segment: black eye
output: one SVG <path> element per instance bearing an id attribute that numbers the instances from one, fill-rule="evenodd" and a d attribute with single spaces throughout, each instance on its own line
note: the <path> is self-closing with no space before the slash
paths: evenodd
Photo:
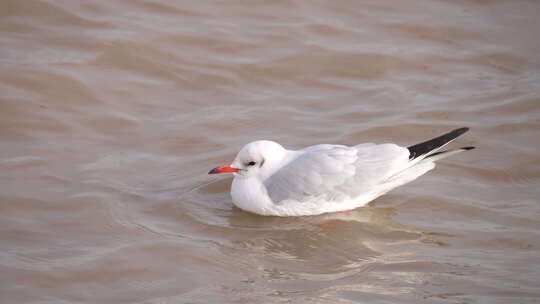
<path id="1" fill-rule="evenodd" d="M 256 162 L 252 161 L 247 164 L 248 166 L 252 166 L 256 164 Z"/>

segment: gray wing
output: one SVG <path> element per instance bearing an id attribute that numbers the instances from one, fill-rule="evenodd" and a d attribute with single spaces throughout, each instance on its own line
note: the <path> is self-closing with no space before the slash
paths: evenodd
<path id="1" fill-rule="evenodd" d="M 339 201 L 348 199 L 356 196 L 376 185 L 398 172 L 403 163 L 408 161 L 409 151 L 405 148 L 390 144 L 377 145 L 373 144 L 365 144 L 352 147 L 337 145 L 316 145 L 299 151 L 299 156 L 283 167 L 267 179 L 264 183 L 268 194 L 274 203 L 278 203 L 288 199 L 299 201 L 306 201 L 315 197 L 330 201 Z"/>

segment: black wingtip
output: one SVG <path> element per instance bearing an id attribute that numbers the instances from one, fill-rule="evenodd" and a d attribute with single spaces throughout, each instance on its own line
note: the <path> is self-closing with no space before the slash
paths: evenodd
<path id="1" fill-rule="evenodd" d="M 477 148 L 473 146 L 468 146 L 466 147 L 462 147 L 459 149 L 466 150 L 471 150 Z"/>
<path id="2" fill-rule="evenodd" d="M 470 129 L 467 127 L 463 127 L 461 128 L 455 129 L 447 133 L 440 136 L 424 142 L 408 147 L 410 154 L 409 159 L 414 159 L 422 155 L 428 154 L 434 150 L 439 148 L 443 146 L 449 142 L 460 136 Z"/>
<path id="3" fill-rule="evenodd" d="M 452 131 L 450 133 L 455 135 L 456 137 L 461 135 L 467 132 L 471 128 L 467 127 L 461 127 L 463 128 L 459 128 Z"/>

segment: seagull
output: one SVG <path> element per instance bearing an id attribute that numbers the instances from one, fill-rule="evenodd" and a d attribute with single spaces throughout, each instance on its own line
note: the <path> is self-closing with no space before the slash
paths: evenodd
<path id="1" fill-rule="evenodd" d="M 351 146 L 331 144 L 320 144 L 297 150 L 289 150 L 274 141 L 260 140 L 249 143 L 242 148 L 231 164 L 217 167 L 211 170 L 208 174 L 232 173 L 234 177 L 231 187 L 231 195 L 234 205 L 246 211 L 267 216 L 296 216 L 315 215 L 332 212 L 345 211 L 361 207 L 378 197 L 397 187 L 410 182 L 434 168 L 436 161 L 464 151 L 474 149 L 470 146 L 440 152 L 441 148 L 469 130 L 466 126 L 424 142 L 406 148 L 392 143 L 377 144 L 367 143 Z"/>

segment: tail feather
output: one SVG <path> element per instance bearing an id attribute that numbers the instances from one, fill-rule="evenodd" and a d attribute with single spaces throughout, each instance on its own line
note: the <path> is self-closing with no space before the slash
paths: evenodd
<path id="1" fill-rule="evenodd" d="M 462 128 L 456 129 L 450 132 L 424 142 L 408 147 L 409 152 L 410 154 L 409 159 L 412 160 L 423 156 L 428 157 L 432 153 L 436 152 L 436 151 L 452 141 L 469 130 L 466 126 Z"/>
<path id="2" fill-rule="evenodd" d="M 409 153 L 409 160 L 405 165 L 405 166 L 390 176 L 388 180 L 393 180 L 405 174 L 410 174 L 407 172 L 424 172 L 418 174 L 413 178 L 411 180 L 419 176 L 432 169 L 435 165 L 435 161 L 442 159 L 455 154 L 476 148 L 471 146 L 463 147 L 451 150 L 441 151 L 437 151 L 470 129 L 466 127 L 463 127 L 424 142 L 408 147 Z"/>

